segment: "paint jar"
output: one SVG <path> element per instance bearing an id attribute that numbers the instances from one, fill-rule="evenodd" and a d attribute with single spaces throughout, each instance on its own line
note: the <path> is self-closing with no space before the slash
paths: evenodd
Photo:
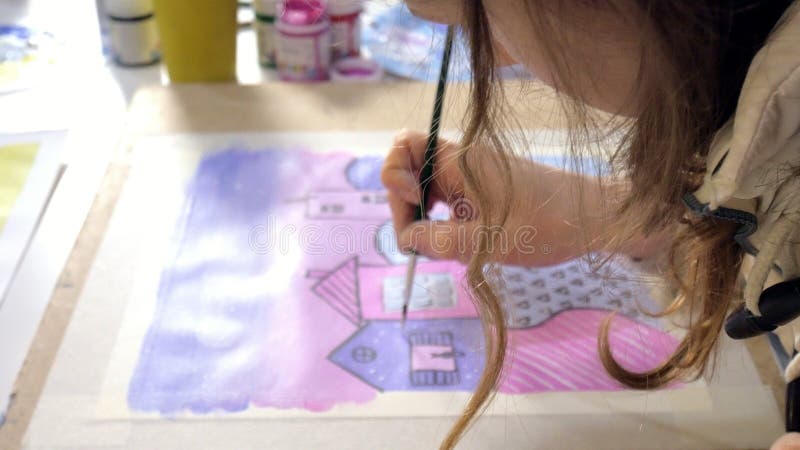
<path id="1" fill-rule="evenodd" d="M 332 57 L 334 60 L 348 57 L 356 57 L 360 55 L 361 33 L 361 15 L 363 8 L 363 4 L 362 0 L 328 0 L 328 7 L 331 23 L 332 47 Z"/>
<path id="2" fill-rule="evenodd" d="M 307 82 L 328 80 L 329 76 L 329 70 L 331 58 L 331 45 L 330 22 L 325 3 L 318 0 L 287 0 L 278 7 L 278 18 L 276 27 L 278 32 L 276 57 L 279 77 L 284 81 Z"/>
<path id="3" fill-rule="evenodd" d="M 331 71 L 331 80 L 338 82 L 375 82 L 380 81 L 383 77 L 383 71 L 379 64 L 374 61 L 356 57 L 351 57 L 338 60 L 333 63 Z"/>
<path id="4" fill-rule="evenodd" d="M 158 49 L 158 35 L 155 20 L 152 0 L 105 0 L 104 9 L 109 26 L 113 59 L 118 65 L 130 67 L 151 65 L 159 61 L 160 57 Z"/>
<path id="5" fill-rule="evenodd" d="M 254 26 L 257 38 L 259 62 L 262 67 L 271 68 L 276 67 L 276 29 L 275 25 L 276 19 L 277 4 L 279 0 L 254 0 L 255 19 Z"/>
<path id="6" fill-rule="evenodd" d="M 154 4 L 163 57 L 171 82 L 203 82 L 236 81 L 236 54 L 237 4 L 236 0 L 155 0 Z"/>

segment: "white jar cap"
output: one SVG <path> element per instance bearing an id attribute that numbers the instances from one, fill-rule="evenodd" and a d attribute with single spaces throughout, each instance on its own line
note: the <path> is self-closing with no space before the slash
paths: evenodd
<path id="1" fill-rule="evenodd" d="M 153 13 L 153 0 L 104 0 L 104 8 L 105 14 L 111 16 L 119 18 L 134 18 L 148 15 Z"/>
<path id="2" fill-rule="evenodd" d="M 253 0 L 253 5 L 254 11 L 258 14 L 270 16 L 276 15 L 277 11 L 277 5 L 281 0 Z"/>
<path id="3" fill-rule="evenodd" d="M 328 0 L 327 5 L 328 13 L 332 16 L 336 16 L 353 14 L 362 11 L 363 7 L 363 0 Z"/>

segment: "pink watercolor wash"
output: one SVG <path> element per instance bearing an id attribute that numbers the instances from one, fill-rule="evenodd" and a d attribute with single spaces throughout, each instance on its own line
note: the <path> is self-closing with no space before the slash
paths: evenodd
<path id="1" fill-rule="evenodd" d="M 565 311 L 555 316 L 543 325 L 535 328 L 510 331 L 510 346 L 507 356 L 506 370 L 499 388 L 500 392 L 513 394 L 548 391 L 603 391 L 624 389 L 621 385 L 607 374 L 599 359 L 597 342 L 600 324 L 610 314 L 606 311 L 585 309 Z M 639 372 L 654 368 L 668 357 L 674 349 L 676 341 L 668 334 L 632 320 L 619 314 L 613 320 L 610 335 L 611 346 L 618 361 L 627 369 Z"/>

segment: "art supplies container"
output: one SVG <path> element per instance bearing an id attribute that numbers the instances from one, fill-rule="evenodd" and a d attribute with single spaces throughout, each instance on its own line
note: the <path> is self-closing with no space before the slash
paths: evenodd
<path id="1" fill-rule="evenodd" d="M 257 38 L 259 62 L 262 67 L 272 68 L 276 67 L 276 46 L 277 32 L 275 26 L 278 0 L 254 0 L 255 19 L 254 26 Z"/>
<path id="2" fill-rule="evenodd" d="M 276 26 L 278 33 L 276 58 L 279 77 L 285 81 L 307 82 L 328 80 L 329 76 L 329 71 L 331 59 L 331 37 L 330 22 L 325 3 L 318 0 L 288 0 L 279 5 L 278 21 Z"/>
<path id="3" fill-rule="evenodd" d="M 236 54 L 237 4 L 236 0 L 155 0 L 156 19 L 161 39 L 162 55 L 172 82 L 236 81 Z"/>
<path id="4" fill-rule="evenodd" d="M 122 66 L 144 66 L 153 64 L 159 61 L 158 36 L 154 15 L 154 10 L 152 0 L 104 0 L 104 11 L 108 20 L 113 58 L 116 63 Z"/>
<path id="5" fill-rule="evenodd" d="M 351 57 L 338 60 L 333 63 L 331 71 L 331 80 L 338 82 L 375 82 L 380 81 L 383 77 L 383 71 L 379 64 L 374 61 L 356 57 Z"/>
<path id="6" fill-rule="evenodd" d="M 346 57 L 355 57 L 360 55 L 361 36 L 361 15 L 363 8 L 363 0 L 328 0 L 328 12 L 330 16 L 331 24 L 332 46 L 332 57 L 334 60 Z"/>

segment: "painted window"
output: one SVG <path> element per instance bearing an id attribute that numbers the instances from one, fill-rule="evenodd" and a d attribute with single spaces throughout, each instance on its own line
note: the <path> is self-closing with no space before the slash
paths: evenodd
<path id="1" fill-rule="evenodd" d="M 417 273 L 414 280 L 409 306 L 409 311 L 432 309 L 439 309 L 452 308 L 456 306 L 456 293 L 452 273 Z M 383 303 L 385 312 L 396 312 L 401 311 L 404 299 L 405 276 L 394 276 L 383 279 Z"/>

